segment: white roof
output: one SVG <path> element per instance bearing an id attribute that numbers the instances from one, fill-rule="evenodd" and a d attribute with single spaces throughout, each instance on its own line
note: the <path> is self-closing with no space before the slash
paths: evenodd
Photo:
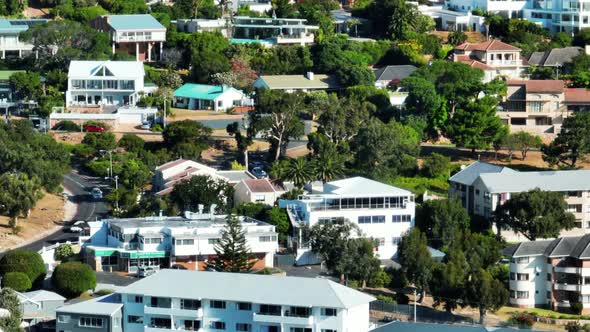
<path id="1" fill-rule="evenodd" d="M 38 302 L 47 301 L 64 301 L 67 299 L 66 298 L 54 292 L 43 290 L 36 290 L 38 291 L 34 291 L 23 293 L 23 294 L 27 299 Z"/>
<path id="2" fill-rule="evenodd" d="M 477 161 L 467 166 L 460 171 L 449 178 L 449 182 L 455 182 L 470 186 L 472 185 L 474 181 L 478 178 L 480 174 L 489 173 L 498 173 L 502 174 L 507 173 L 514 173 L 517 172 L 503 165 L 498 165 L 480 161 Z"/>
<path id="3" fill-rule="evenodd" d="M 56 312 L 61 312 L 79 314 L 84 314 L 105 315 L 110 316 L 112 315 L 122 308 L 123 304 L 119 302 L 117 298 L 117 294 L 110 294 L 102 297 L 90 300 L 67 305 L 57 308 Z"/>
<path id="4" fill-rule="evenodd" d="M 291 277 L 261 275 L 187 270 L 177 270 L 165 269 L 151 276 L 134 283 L 118 291 L 124 294 L 141 294 L 149 296 L 197 299 L 210 299 L 226 301 L 247 302 L 264 304 L 343 308 L 350 308 L 369 303 L 376 298 L 323 278 L 313 278 Z"/>
<path id="5" fill-rule="evenodd" d="M 479 178 L 491 193 L 506 192 L 522 192 L 538 188 L 545 191 L 557 191 L 561 192 L 570 191 L 583 191 L 590 190 L 590 170 L 571 170 L 567 171 L 552 171 L 530 172 L 490 173 L 479 174 Z"/>
<path id="6" fill-rule="evenodd" d="M 71 78 L 87 78 L 95 76 L 102 77 L 104 76 L 100 73 L 100 69 L 104 67 L 109 70 L 113 77 L 122 78 L 136 78 L 144 76 L 144 70 L 143 63 L 138 61 L 109 61 L 71 61 L 69 66 L 68 77 Z"/>
<path id="7" fill-rule="evenodd" d="M 330 182 L 324 184 L 324 194 L 334 194 L 344 196 L 362 196 L 366 197 L 375 196 L 382 196 L 393 195 L 397 196 L 402 195 L 412 195 L 411 192 L 400 188 L 369 179 L 362 177 L 354 177 Z"/>

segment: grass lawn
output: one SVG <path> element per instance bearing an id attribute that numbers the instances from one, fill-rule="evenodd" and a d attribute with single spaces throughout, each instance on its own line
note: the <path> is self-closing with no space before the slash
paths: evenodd
<path id="1" fill-rule="evenodd" d="M 538 316 L 551 318 L 570 319 L 583 319 L 583 317 L 581 316 L 563 313 L 558 312 L 547 309 L 539 308 L 522 308 L 508 307 L 504 307 L 496 312 L 499 315 L 503 315 L 510 316 L 511 313 L 516 312 L 525 312 L 533 314 Z"/>

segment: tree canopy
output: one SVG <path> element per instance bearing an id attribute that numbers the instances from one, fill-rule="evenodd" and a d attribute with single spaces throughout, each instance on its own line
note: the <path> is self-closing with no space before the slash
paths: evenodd
<path id="1" fill-rule="evenodd" d="M 207 266 L 215 271 L 224 272 L 244 273 L 250 271 L 254 264 L 252 254 L 247 245 L 245 229 L 243 230 L 240 222 L 236 216 L 232 215 L 228 215 L 226 219 L 226 224 L 221 234 L 221 238 L 214 248 L 216 255 L 211 262 L 208 262 Z"/>

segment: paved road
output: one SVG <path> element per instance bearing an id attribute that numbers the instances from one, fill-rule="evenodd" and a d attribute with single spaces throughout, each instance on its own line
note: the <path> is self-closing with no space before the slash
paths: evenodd
<path id="1" fill-rule="evenodd" d="M 69 190 L 73 195 L 70 199 L 77 204 L 78 208 L 73 220 L 74 221 L 82 220 L 87 221 L 93 221 L 106 215 L 109 211 L 107 204 L 103 201 L 96 201 L 92 199 L 89 193 L 93 186 L 100 186 L 99 179 L 79 174 L 75 169 L 64 176 L 63 186 Z M 23 248 L 34 250 L 39 250 L 44 246 L 50 245 L 58 242 L 73 241 L 77 240 L 77 234 L 65 232 L 61 229 L 56 232 L 46 237 L 24 246 Z"/>

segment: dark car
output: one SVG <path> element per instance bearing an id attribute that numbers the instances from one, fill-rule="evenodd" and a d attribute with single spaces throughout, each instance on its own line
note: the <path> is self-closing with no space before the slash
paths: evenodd
<path id="1" fill-rule="evenodd" d="M 263 169 L 260 167 L 253 167 L 251 171 L 252 175 L 259 179 L 267 178 L 268 176 L 267 172 Z"/>
<path id="2" fill-rule="evenodd" d="M 84 128 L 85 131 L 88 132 L 98 132 L 103 133 L 105 130 L 105 128 L 100 126 L 94 125 L 85 125 Z"/>

